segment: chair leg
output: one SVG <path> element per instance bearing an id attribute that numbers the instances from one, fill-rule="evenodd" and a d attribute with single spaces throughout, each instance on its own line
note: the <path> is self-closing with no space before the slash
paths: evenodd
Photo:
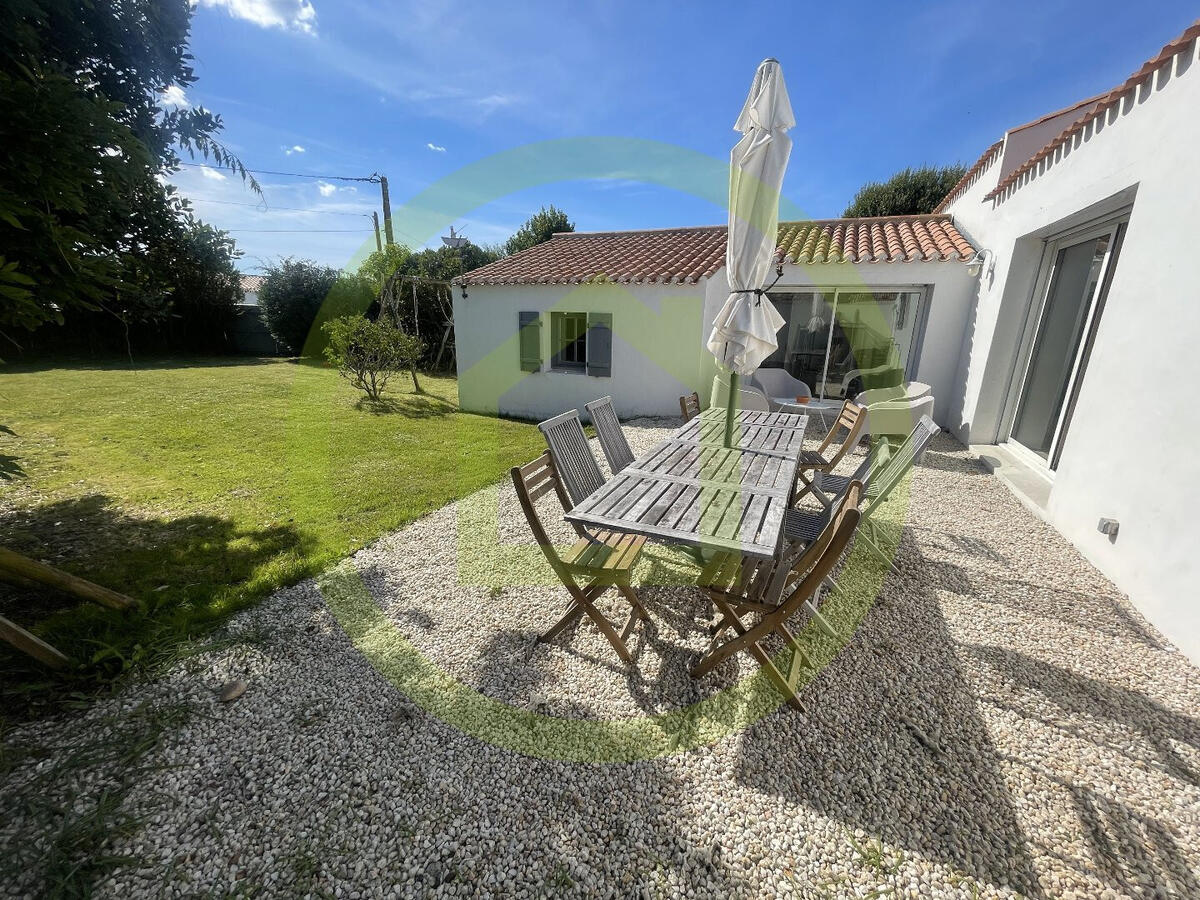
<path id="1" fill-rule="evenodd" d="M 882 560 L 892 573 L 897 575 L 901 574 L 899 570 L 892 559 L 889 559 L 869 533 L 870 528 L 860 528 L 857 536 L 863 539 L 870 550 L 881 560 Z"/>
<path id="2" fill-rule="evenodd" d="M 581 589 L 576 586 L 567 585 L 573 600 L 565 615 L 551 628 L 539 636 L 539 642 L 549 642 L 560 634 L 581 616 L 586 614 L 597 626 L 606 637 L 623 660 L 627 662 L 632 661 L 632 657 L 627 648 L 623 638 L 606 618 L 597 610 L 592 601 L 602 595 L 607 589 L 609 585 L 592 585 L 585 589 Z"/>

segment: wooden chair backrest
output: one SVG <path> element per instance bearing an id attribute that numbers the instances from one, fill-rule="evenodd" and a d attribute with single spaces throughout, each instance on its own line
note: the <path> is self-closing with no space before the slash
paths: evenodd
<path id="1" fill-rule="evenodd" d="M 923 416 L 914 429 L 888 460 L 873 476 L 868 493 L 869 503 L 864 513 L 864 517 L 870 517 L 877 507 L 885 501 L 902 479 L 923 456 L 933 437 L 941 430 L 929 416 Z"/>
<path id="2" fill-rule="evenodd" d="M 813 596 L 841 558 L 860 521 L 861 515 L 859 508 L 863 492 L 862 484 L 856 481 L 851 484 L 836 511 L 818 537 L 789 569 L 780 581 L 781 596 L 778 606 L 783 612 L 783 619 L 790 617 L 803 602 Z"/>
<path id="3" fill-rule="evenodd" d="M 573 409 L 538 424 L 553 457 L 557 474 L 570 499 L 567 509 L 572 508 L 604 484 L 603 474 L 591 450 L 577 411 Z"/>
<path id="4" fill-rule="evenodd" d="M 700 414 L 700 400 L 697 392 L 694 392 L 689 395 L 681 396 L 679 399 L 681 414 L 685 421 L 689 421 Z"/>
<path id="5" fill-rule="evenodd" d="M 833 442 L 838 432 L 844 428 L 848 432 L 835 453 L 829 460 L 830 467 L 834 466 L 857 443 L 866 424 L 866 412 L 864 408 L 850 400 L 845 400 L 839 414 L 837 420 L 829 430 L 819 447 L 817 452 L 823 455 Z"/>
<path id="6" fill-rule="evenodd" d="M 634 455 L 625 437 L 610 396 L 607 396 L 586 404 L 585 407 L 596 430 L 601 447 L 612 473 L 616 474 L 634 461 Z"/>
<path id="7" fill-rule="evenodd" d="M 537 514 L 534 504 L 538 499 L 552 491 L 556 494 L 564 509 L 570 508 L 570 503 L 557 472 L 553 457 L 549 451 L 545 451 L 539 457 L 521 466 L 514 466 L 510 471 L 516 493 L 533 535 L 553 569 L 562 577 L 565 572 L 565 567 Z"/>
<path id="8" fill-rule="evenodd" d="M 858 510 L 864 491 L 863 484 L 855 479 L 847 488 L 816 539 L 810 544 L 803 546 L 798 543 L 784 543 L 773 561 L 758 564 L 757 569 L 747 568 L 744 573 L 740 590 L 749 601 L 762 607 L 771 607 L 781 603 L 788 585 L 793 584 L 816 566 L 835 536 L 839 522 L 850 510 L 854 511 L 856 525 L 858 520 Z"/>

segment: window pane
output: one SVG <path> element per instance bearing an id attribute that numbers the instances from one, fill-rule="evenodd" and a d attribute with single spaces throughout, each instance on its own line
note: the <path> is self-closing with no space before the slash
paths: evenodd
<path id="1" fill-rule="evenodd" d="M 1053 276 L 1047 295 L 1019 402 L 1011 437 L 1043 457 L 1048 456 L 1069 384 L 1071 373 L 1080 343 L 1088 307 L 1094 294 L 1108 244 L 1108 236 L 1061 249 L 1057 254 Z"/>
<path id="2" fill-rule="evenodd" d="M 820 292 L 802 292 L 772 293 L 769 297 L 785 320 L 785 324 L 777 334 L 778 349 L 762 363 L 764 367 L 783 367 L 793 376 L 806 383 L 815 396 L 823 370 L 833 309 Z"/>
<path id="3" fill-rule="evenodd" d="M 915 314 L 915 298 L 920 295 L 901 292 L 839 292 L 824 396 L 833 398 L 854 397 L 860 390 L 898 385 L 903 381 Z M 906 338 L 903 348 L 897 340 L 898 336 Z M 899 323 L 902 332 L 896 334 Z"/>

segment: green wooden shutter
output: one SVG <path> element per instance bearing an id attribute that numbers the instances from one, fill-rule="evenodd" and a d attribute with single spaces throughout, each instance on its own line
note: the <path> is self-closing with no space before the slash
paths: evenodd
<path id="1" fill-rule="evenodd" d="M 539 313 L 526 311 L 521 311 L 519 315 L 519 333 L 520 367 L 521 371 L 530 372 L 537 372 L 541 370 L 542 361 L 541 348 L 541 325 Z"/>
<path id="2" fill-rule="evenodd" d="M 612 315 L 605 313 L 588 313 L 587 349 L 587 375 L 606 377 L 611 376 L 612 334 Z"/>

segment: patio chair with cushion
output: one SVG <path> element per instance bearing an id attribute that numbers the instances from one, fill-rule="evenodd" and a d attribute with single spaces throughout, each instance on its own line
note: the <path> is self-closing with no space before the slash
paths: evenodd
<path id="1" fill-rule="evenodd" d="M 842 556 L 858 525 L 862 486 L 855 481 L 846 492 L 838 508 L 817 539 L 806 544 L 784 542 L 776 559 L 756 562 L 733 553 L 717 555 L 706 567 L 699 582 L 721 614 L 710 644 L 690 673 L 697 679 L 740 651 L 752 655 L 793 708 L 805 710 L 797 695 L 802 665 L 814 665 L 787 625 L 789 619 L 803 607 L 816 614 L 821 586 Z M 760 643 L 774 632 L 792 651 L 787 673 L 781 671 Z M 757 624 L 749 625 L 741 616 L 753 613 L 759 616 Z M 735 635 L 724 637 L 731 628 Z"/>
<path id="2" fill-rule="evenodd" d="M 583 615 L 591 619 L 610 642 L 623 661 L 630 662 L 632 657 L 625 642 L 638 621 L 649 618 L 631 585 L 631 573 L 646 540 L 642 536 L 605 531 L 582 537 L 561 557 L 539 519 L 534 502 L 553 490 L 565 509 L 570 506 L 551 453 L 547 451 L 532 462 L 510 469 L 517 495 L 534 537 L 552 568 L 569 593 L 571 600 L 566 612 L 560 620 L 537 638 L 542 642 L 553 640 Z M 595 606 L 595 601 L 608 590 L 615 587 L 629 602 L 632 609 L 620 633 Z"/>
<path id="3" fill-rule="evenodd" d="M 604 476 L 591 450 L 577 411 L 573 409 L 538 424 L 554 460 L 558 476 L 570 499 L 567 509 L 576 505 L 604 484 Z"/>
<path id="4" fill-rule="evenodd" d="M 866 409 L 866 419 L 865 434 L 894 443 L 894 439 L 907 435 L 924 416 L 933 417 L 935 401 L 927 386 L 913 383 L 900 396 L 882 397 L 876 392 L 864 392 L 867 396 L 861 395 L 855 400 Z"/>
<path id="5" fill-rule="evenodd" d="M 619 420 L 616 415 L 610 395 L 584 405 L 590 417 L 611 472 L 615 475 L 631 463 L 635 458 L 625 437 Z"/>
<path id="6" fill-rule="evenodd" d="M 845 454 L 858 443 L 866 423 L 864 408 L 851 401 L 845 401 L 834 424 L 829 430 L 817 450 L 802 450 L 797 477 L 798 481 L 803 484 L 798 496 L 811 492 L 827 507 L 832 502 L 815 480 L 815 473 L 832 473 Z M 838 434 L 844 428 L 847 434 L 836 448 L 832 446 Z"/>
<path id="7" fill-rule="evenodd" d="M 686 423 L 700 414 L 700 400 L 697 392 L 694 392 L 689 395 L 681 396 L 679 399 L 681 415 Z"/>

